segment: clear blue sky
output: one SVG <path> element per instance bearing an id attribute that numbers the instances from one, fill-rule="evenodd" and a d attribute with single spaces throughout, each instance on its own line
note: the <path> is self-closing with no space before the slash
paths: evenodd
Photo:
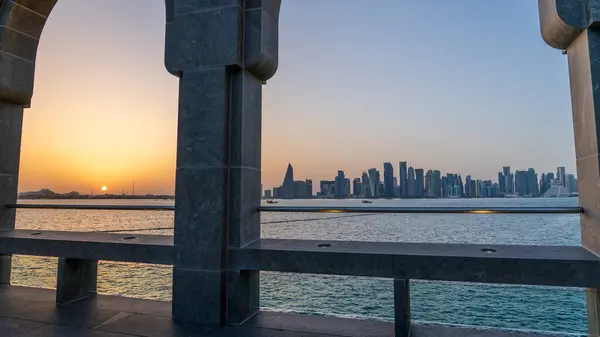
<path id="1" fill-rule="evenodd" d="M 557 166 L 566 166 L 568 172 L 575 172 L 574 147 L 566 56 L 546 45 L 540 37 L 536 0 L 283 0 L 280 21 L 280 68 L 264 89 L 263 128 L 263 180 L 266 189 L 281 183 L 288 161 L 294 165 L 296 178 L 331 179 L 340 168 L 353 178 L 364 169 L 375 167 L 382 170 L 383 161 L 392 161 L 397 176 L 398 161 L 405 160 L 418 167 L 472 175 L 476 178 L 494 178 L 504 164 L 516 169 L 534 168 L 539 172 L 555 171 Z M 98 158 L 78 159 L 89 162 L 122 162 L 133 158 L 123 182 L 128 184 L 132 177 L 149 175 L 139 186 L 152 186 L 147 192 L 173 192 L 177 80 L 164 71 L 164 0 L 59 0 L 44 33 L 39 50 L 35 97 L 26 122 L 21 190 L 36 187 L 40 183 L 27 177 L 38 176 L 43 168 L 36 164 L 37 151 L 50 145 L 36 143 L 34 139 L 51 120 L 69 120 L 70 125 L 53 127 L 53 133 L 67 133 L 75 127 L 88 131 L 99 123 L 108 123 L 104 128 L 123 127 L 111 133 L 124 152 L 117 158 L 112 150 Z M 90 184 L 100 184 L 106 170 L 95 169 Z M 168 174 L 144 170 L 157 165 Z M 143 158 L 127 155 L 126 151 L 149 154 Z M 64 149 L 69 140 L 56 144 L 56 149 Z M 77 110 L 69 116 L 62 115 L 68 110 Z"/>

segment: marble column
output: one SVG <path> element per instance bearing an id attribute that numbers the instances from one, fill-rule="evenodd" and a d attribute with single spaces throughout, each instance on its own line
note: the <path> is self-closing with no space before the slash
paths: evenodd
<path id="1" fill-rule="evenodd" d="M 599 148 L 600 122 L 600 30 L 597 26 L 600 12 L 600 2 L 593 0 L 538 0 L 542 36 L 550 46 L 566 51 L 568 62 L 575 143 L 580 206 L 584 209 L 581 220 L 582 247 L 600 256 L 600 157 Z M 599 336 L 600 317 L 598 308 L 600 301 L 597 289 L 588 289 L 586 293 L 588 310 L 588 327 L 590 336 Z"/>
<path id="2" fill-rule="evenodd" d="M 180 77 L 175 214 L 175 236 L 176 258 L 173 275 L 173 318 L 180 323 L 215 326 L 242 322 L 258 310 L 259 273 L 253 271 L 231 270 L 228 266 L 228 248 L 243 246 L 260 238 L 260 216 L 257 210 L 260 204 L 261 154 L 261 100 L 263 83 L 275 74 L 277 66 L 278 19 L 280 0 L 229 0 L 207 1 L 167 0 L 166 67 L 171 73 Z"/>
<path id="3" fill-rule="evenodd" d="M 15 210 L 5 206 L 16 203 L 21 139 L 23 118 L 23 108 L 29 106 L 33 91 L 35 63 L 38 41 L 47 18 L 57 0 L 5 0 L 0 7 L 0 154 L 0 230 L 9 230 L 15 228 Z M 11 256 L 0 255 L 0 284 L 10 284 Z"/>

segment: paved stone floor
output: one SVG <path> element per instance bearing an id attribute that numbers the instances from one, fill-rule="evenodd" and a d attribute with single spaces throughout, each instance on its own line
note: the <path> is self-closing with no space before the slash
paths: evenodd
<path id="1" fill-rule="evenodd" d="M 268 312 L 262 312 L 248 321 L 244 326 L 232 326 L 219 329 L 211 329 L 174 325 L 170 317 L 171 311 L 170 302 L 153 301 L 100 295 L 93 299 L 79 302 L 65 306 L 55 306 L 55 291 L 41 289 L 11 286 L 0 288 L 0 337 L 121 337 L 134 336 L 157 337 L 319 337 L 343 336 L 348 337 L 371 336 L 393 336 L 393 324 L 374 321 L 361 321 L 339 318 L 298 315 Z M 410 337 L 520 337 L 533 335 L 434 326 L 414 325 Z"/>

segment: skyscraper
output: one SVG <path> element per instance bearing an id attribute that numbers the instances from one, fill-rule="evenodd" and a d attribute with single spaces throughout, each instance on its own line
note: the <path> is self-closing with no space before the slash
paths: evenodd
<path id="1" fill-rule="evenodd" d="M 408 194 L 407 196 L 412 198 L 416 196 L 416 190 L 415 173 L 414 169 L 412 166 L 408 168 L 407 180 L 408 190 Z"/>
<path id="2" fill-rule="evenodd" d="M 515 175 L 516 185 L 516 192 L 517 192 L 519 196 L 526 196 L 528 193 L 528 173 L 527 171 L 523 171 L 517 170 L 514 175 Z"/>
<path id="3" fill-rule="evenodd" d="M 534 169 L 533 168 L 529 168 L 527 172 L 527 186 L 528 186 L 527 190 L 528 194 L 534 197 L 536 197 L 540 195 L 538 184 L 537 174 L 536 174 Z"/>
<path id="4" fill-rule="evenodd" d="M 433 172 L 432 170 L 428 170 L 425 175 L 425 196 L 429 198 L 429 197 L 433 197 L 432 192 L 433 194 Z"/>
<path id="5" fill-rule="evenodd" d="M 505 193 L 508 194 L 513 194 L 514 192 L 514 186 L 513 175 L 510 170 L 510 166 L 504 166 L 503 169 L 503 174 L 505 182 Z"/>
<path id="6" fill-rule="evenodd" d="M 499 191 L 501 194 L 505 194 L 506 192 L 506 181 L 504 177 L 503 172 L 498 172 L 498 179 Z"/>
<path id="7" fill-rule="evenodd" d="M 570 193 L 578 192 L 577 180 L 576 179 L 574 175 L 575 174 L 567 174 L 566 176 L 567 188 Z"/>
<path id="8" fill-rule="evenodd" d="M 439 198 L 440 196 L 441 198 L 441 173 L 439 170 L 435 170 L 433 171 L 434 179 L 434 189 L 435 197 Z"/>
<path id="9" fill-rule="evenodd" d="M 361 179 L 359 178 L 354 178 L 352 182 L 352 194 L 355 196 L 361 196 L 362 194 L 362 188 Z"/>
<path id="10" fill-rule="evenodd" d="M 344 191 L 345 189 L 344 196 L 346 197 L 351 195 L 351 182 L 349 178 L 345 178 L 344 181 Z"/>
<path id="11" fill-rule="evenodd" d="M 416 181 L 416 197 L 420 198 L 424 197 L 425 193 L 424 192 L 424 170 L 422 169 L 415 169 Z"/>
<path id="12" fill-rule="evenodd" d="M 442 198 L 448 197 L 448 181 L 447 177 L 442 177 L 441 180 L 441 197 L 444 197 Z"/>
<path id="13" fill-rule="evenodd" d="M 405 198 L 408 196 L 408 189 L 407 168 L 407 162 L 402 162 L 402 160 L 399 164 L 399 174 L 400 182 L 399 180 L 401 194 L 400 197 Z"/>
<path id="14" fill-rule="evenodd" d="M 283 183 L 279 190 L 280 195 L 279 198 L 287 199 L 291 199 L 295 198 L 295 187 L 293 167 L 292 168 L 291 163 L 289 163 L 287 169 L 284 179 Z"/>
<path id="15" fill-rule="evenodd" d="M 368 170 L 368 177 L 371 195 L 371 197 L 379 197 L 379 185 L 380 183 L 379 172 L 374 168 Z"/>
<path id="16" fill-rule="evenodd" d="M 564 186 L 566 186 L 567 182 L 566 176 L 566 172 L 565 167 L 557 167 L 557 174 L 556 179 L 560 181 L 560 183 Z"/>
<path id="17" fill-rule="evenodd" d="M 473 197 L 472 195 L 471 180 L 471 176 L 469 175 L 467 175 L 465 179 L 465 197 L 469 198 Z"/>
<path id="18" fill-rule="evenodd" d="M 372 197 L 371 187 L 370 186 L 369 181 L 369 177 L 367 173 L 363 171 L 362 174 L 362 195 L 365 197 Z"/>
<path id="19" fill-rule="evenodd" d="M 338 173 L 335 179 L 336 185 L 336 197 L 341 198 L 345 197 L 346 190 L 345 185 L 345 176 L 344 171 L 338 169 Z"/>
<path id="20" fill-rule="evenodd" d="M 391 163 L 387 162 L 383 164 L 384 168 L 384 194 L 386 198 L 393 198 L 394 196 L 393 171 L 393 167 Z"/>

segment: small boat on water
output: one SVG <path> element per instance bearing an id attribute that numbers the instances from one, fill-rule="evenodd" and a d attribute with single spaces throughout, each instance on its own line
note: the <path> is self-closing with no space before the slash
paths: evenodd
<path id="1" fill-rule="evenodd" d="M 266 201 L 268 204 L 277 204 L 279 201 L 271 199 L 270 199 Z"/>
<path id="2" fill-rule="evenodd" d="M 374 201 L 368 200 L 362 200 L 362 203 L 369 204 L 373 202 Z"/>

